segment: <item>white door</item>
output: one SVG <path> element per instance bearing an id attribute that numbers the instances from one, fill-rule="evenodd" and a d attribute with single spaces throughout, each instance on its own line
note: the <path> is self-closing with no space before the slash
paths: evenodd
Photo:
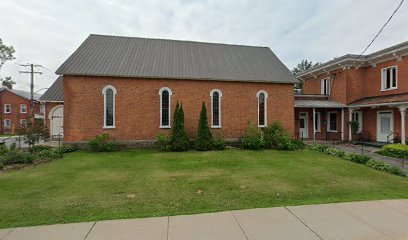
<path id="1" fill-rule="evenodd" d="M 392 141 L 393 137 L 393 130 L 394 132 L 393 125 L 393 112 L 391 111 L 380 111 L 378 112 L 377 113 L 377 141 L 382 142 Z"/>
<path id="2" fill-rule="evenodd" d="M 306 113 L 299 113 L 299 137 L 302 139 L 307 139 L 308 137 L 308 114 Z"/>
<path id="3" fill-rule="evenodd" d="M 62 139 L 63 135 L 63 108 L 62 106 L 55 109 L 51 112 L 50 121 L 51 119 L 51 137 L 55 139 L 58 139 L 60 136 Z"/>

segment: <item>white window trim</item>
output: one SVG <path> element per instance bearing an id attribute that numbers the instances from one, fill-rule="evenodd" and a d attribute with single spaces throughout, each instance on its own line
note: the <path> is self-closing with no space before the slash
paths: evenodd
<path id="1" fill-rule="evenodd" d="M 11 104 L 4 104 L 4 113 L 11 113 Z M 5 106 L 8 106 L 8 110 L 10 111 L 6 111 L 7 107 Z"/>
<path id="2" fill-rule="evenodd" d="M 160 101 L 160 118 L 159 120 L 160 124 L 159 128 L 171 128 L 171 100 L 172 92 L 170 88 L 166 87 L 162 87 L 159 91 Z M 162 125 L 162 112 L 163 114 L 162 107 L 162 95 L 163 91 L 168 91 L 169 93 L 169 108 L 168 112 L 169 118 L 169 124 L 167 125 Z"/>
<path id="3" fill-rule="evenodd" d="M 222 94 L 221 90 L 217 89 L 213 89 L 210 93 L 211 105 L 211 128 L 222 128 L 222 121 L 221 123 L 222 117 L 221 105 L 222 98 Z M 216 91 L 219 95 L 219 107 L 218 105 L 219 113 L 219 125 L 213 125 L 214 116 L 213 115 L 213 95 Z"/>
<path id="4" fill-rule="evenodd" d="M 104 113 L 104 118 L 103 129 L 112 129 L 116 128 L 116 124 L 115 126 L 116 120 L 115 122 L 116 108 L 115 110 L 116 95 L 117 93 L 116 88 L 111 85 L 108 85 L 103 88 L 102 92 L 104 99 L 104 109 L 103 107 Z M 106 92 L 109 88 L 110 89 L 113 91 L 113 125 L 111 126 L 106 126 Z"/>
<path id="5" fill-rule="evenodd" d="M 20 104 L 20 113 L 27 113 L 27 105 L 25 104 Z M 23 106 L 25 106 L 25 111 L 23 111 Z"/>
<path id="6" fill-rule="evenodd" d="M 318 122 L 318 126 L 315 130 L 315 131 L 320 133 L 321 131 L 321 112 L 315 112 L 316 116 L 315 117 L 315 121 L 316 121 Z M 315 124 L 314 122 L 313 124 Z"/>
<path id="7" fill-rule="evenodd" d="M 327 112 L 327 132 L 338 132 L 338 112 L 336 111 L 329 111 L 331 112 Z M 335 115 L 336 113 L 336 130 L 331 130 L 330 127 L 330 115 L 334 113 Z"/>
<path id="8" fill-rule="evenodd" d="M 267 119 L 267 104 L 268 94 L 265 90 L 261 90 L 259 91 L 258 91 L 256 95 L 258 102 L 257 106 L 258 116 L 257 120 L 258 124 L 258 127 L 267 127 L 268 122 Z M 264 125 L 260 125 L 259 122 L 259 96 L 262 92 L 265 96 L 265 101 L 264 112 L 265 116 L 264 114 L 265 121 Z"/>
<path id="9" fill-rule="evenodd" d="M 363 112 L 361 111 L 353 111 L 352 114 L 352 119 L 354 122 L 354 113 L 357 113 L 358 115 L 358 119 L 359 117 L 358 122 L 359 124 L 357 133 L 362 133 L 363 127 Z"/>
<path id="10" fill-rule="evenodd" d="M 4 129 L 8 129 L 7 130 L 11 129 L 11 124 L 12 126 L 11 121 L 11 119 L 4 119 Z M 10 123 L 9 126 L 5 123 L 9 122 Z"/>
<path id="11" fill-rule="evenodd" d="M 398 89 L 398 67 L 397 65 L 393 65 L 393 66 L 386 67 L 381 69 L 381 91 L 388 91 Z M 396 85 L 395 87 L 385 88 L 386 84 L 386 70 L 391 68 L 395 68 L 396 70 Z M 392 85 L 392 80 L 391 83 Z"/>
<path id="12" fill-rule="evenodd" d="M 330 78 L 325 78 L 321 79 L 321 94 L 324 95 L 330 95 Z M 326 85 L 325 83 L 327 79 L 327 94 L 324 93 L 324 86 Z"/>

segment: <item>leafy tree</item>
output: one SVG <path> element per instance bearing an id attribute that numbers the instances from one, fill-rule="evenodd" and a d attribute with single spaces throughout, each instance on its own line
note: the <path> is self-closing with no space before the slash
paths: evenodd
<path id="1" fill-rule="evenodd" d="M 9 89 L 11 89 L 14 87 L 12 86 L 16 84 L 16 82 L 12 80 L 10 76 L 8 77 L 7 77 L 3 79 L 1 79 L 1 83 L 3 87 L 5 87 Z"/>
<path id="2" fill-rule="evenodd" d="M 207 117 L 207 113 L 204 101 L 202 104 L 202 109 L 201 109 L 199 122 L 197 130 L 197 134 L 196 138 L 195 143 L 196 150 L 202 151 L 206 151 L 211 149 L 212 147 L 212 142 L 213 142 L 211 130 L 210 130 Z"/>
<path id="3" fill-rule="evenodd" d="M 313 67 L 320 65 L 320 63 L 319 62 L 315 63 L 311 62 L 313 61 L 309 61 L 305 59 L 304 58 L 294 69 L 293 67 L 292 73 L 295 75 L 307 70 Z M 295 85 L 295 88 L 298 89 L 302 89 L 303 87 L 303 82 L 299 80 L 298 81 Z"/>
<path id="4" fill-rule="evenodd" d="M 1 38 L 0 39 L 0 70 L 7 60 L 8 61 L 15 59 L 14 56 L 15 51 L 13 47 L 14 46 L 6 46 L 3 42 Z M 7 77 L 4 79 L 0 78 L 0 82 L 1 81 L 3 86 L 9 88 L 10 90 L 15 83 L 15 82 L 11 80 L 11 77 Z"/>
<path id="5" fill-rule="evenodd" d="M 172 132 L 170 142 L 172 152 L 173 151 L 185 151 L 189 149 L 190 147 L 189 139 L 185 130 L 184 125 L 184 113 L 182 105 L 180 105 L 177 101 L 176 108 L 174 114 L 174 118 Z"/>
<path id="6" fill-rule="evenodd" d="M 48 136 L 48 130 L 43 121 L 42 120 L 34 119 L 34 117 L 29 117 L 26 124 L 19 127 L 17 131 L 18 134 L 24 136 L 24 143 L 28 144 L 30 148 L 34 147 L 41 139 L 49 137 Z"/>

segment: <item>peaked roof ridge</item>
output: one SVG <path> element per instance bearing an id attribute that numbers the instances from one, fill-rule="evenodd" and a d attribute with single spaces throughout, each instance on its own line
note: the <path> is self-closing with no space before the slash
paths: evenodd
<path id="1" fill-rule="evenodd" d="M 4 90 L 6 90 L 15 94 L 21 97 L 25 98 L 29 100 L 31 99 L 31 93 L 27 91 L 15 89 L 10 89 L 6 87 L 0 87 L 0 92 Z M 39 100 L 39 99 L 41 96 L 41 94 L 35 93 L 34 94 L 34 100 Z"/>

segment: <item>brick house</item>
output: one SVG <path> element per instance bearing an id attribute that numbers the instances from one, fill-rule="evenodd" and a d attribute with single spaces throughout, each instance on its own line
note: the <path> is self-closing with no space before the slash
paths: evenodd
<path id="1" fill-rule="evenodd" d="M 408 42 L 399 44 L 368 55 L 360 56 L 348 54 L 312 68 L 298 75 L 303 82 L 303 94 L 295 96 L 295 135 L 306 139 L 329 140 L 333 139 L 344 140 L 365 140 L 383 142 L 400 141 L 405 144 L 407 136 L 405 126 L 408 103 Z M 357 128 L 355 134 L 351 128 L 351 121 Z"/>
<path id="2" fill-rule="evenodd" d="M 153 141 L 159 132 L 171 132 L 173 112 L 177 101 L 182 103 L 185 113 L 185 126 L 190 138 L 195 137 L 202 102 L 206 103 L 210 127 L 216 135 L 221 135 L 228 140 L 236 140 L 242 136 L 249 120 L 261 127 L 278 120 L 290 134 L 294 135 L 294 99 L 293 86 L 296 79 L 286 67 L 269 48 L 236 45 L 183 41 L 95 35 L 90 35 L 82 44 L 60 67 L 55 73 L 62 76 L 64 114 L 63 118 L 64 142 L 79 142 L 86 141 L 98 134 L 109 133 L 111 137 L 119 141 Z"/>
<path id="3" fill-rule="evenodd" d="M 1 108 L 0 113 L 0 134 L 15 134 L 18 127 L 27 123 L 27 120 L 31 111 L 31 101 L 30 103 L 31 96 L 29 92 L 24 91 L 20 90 L 10 89 L 4 87 L 0 89 L 0 104 Z M 34 100 L 33 105 L 34 107 L 33 112 L 36 118 L 42 118 L 40 103 L 38 100 L 40 95 L 34 93 Z"/>
<path id="4" fill-rule="evenodd" d="M 51 86 L 39 99 L 43 103 L 44 109 L 44 120 L 48 130 L 50 134 L 50 139 L 56 139 L 63 138 L 63 105 L 64 101 L 63 86 L 63 77 L 61 76 L 56 79 L 56 80 Z"/>

